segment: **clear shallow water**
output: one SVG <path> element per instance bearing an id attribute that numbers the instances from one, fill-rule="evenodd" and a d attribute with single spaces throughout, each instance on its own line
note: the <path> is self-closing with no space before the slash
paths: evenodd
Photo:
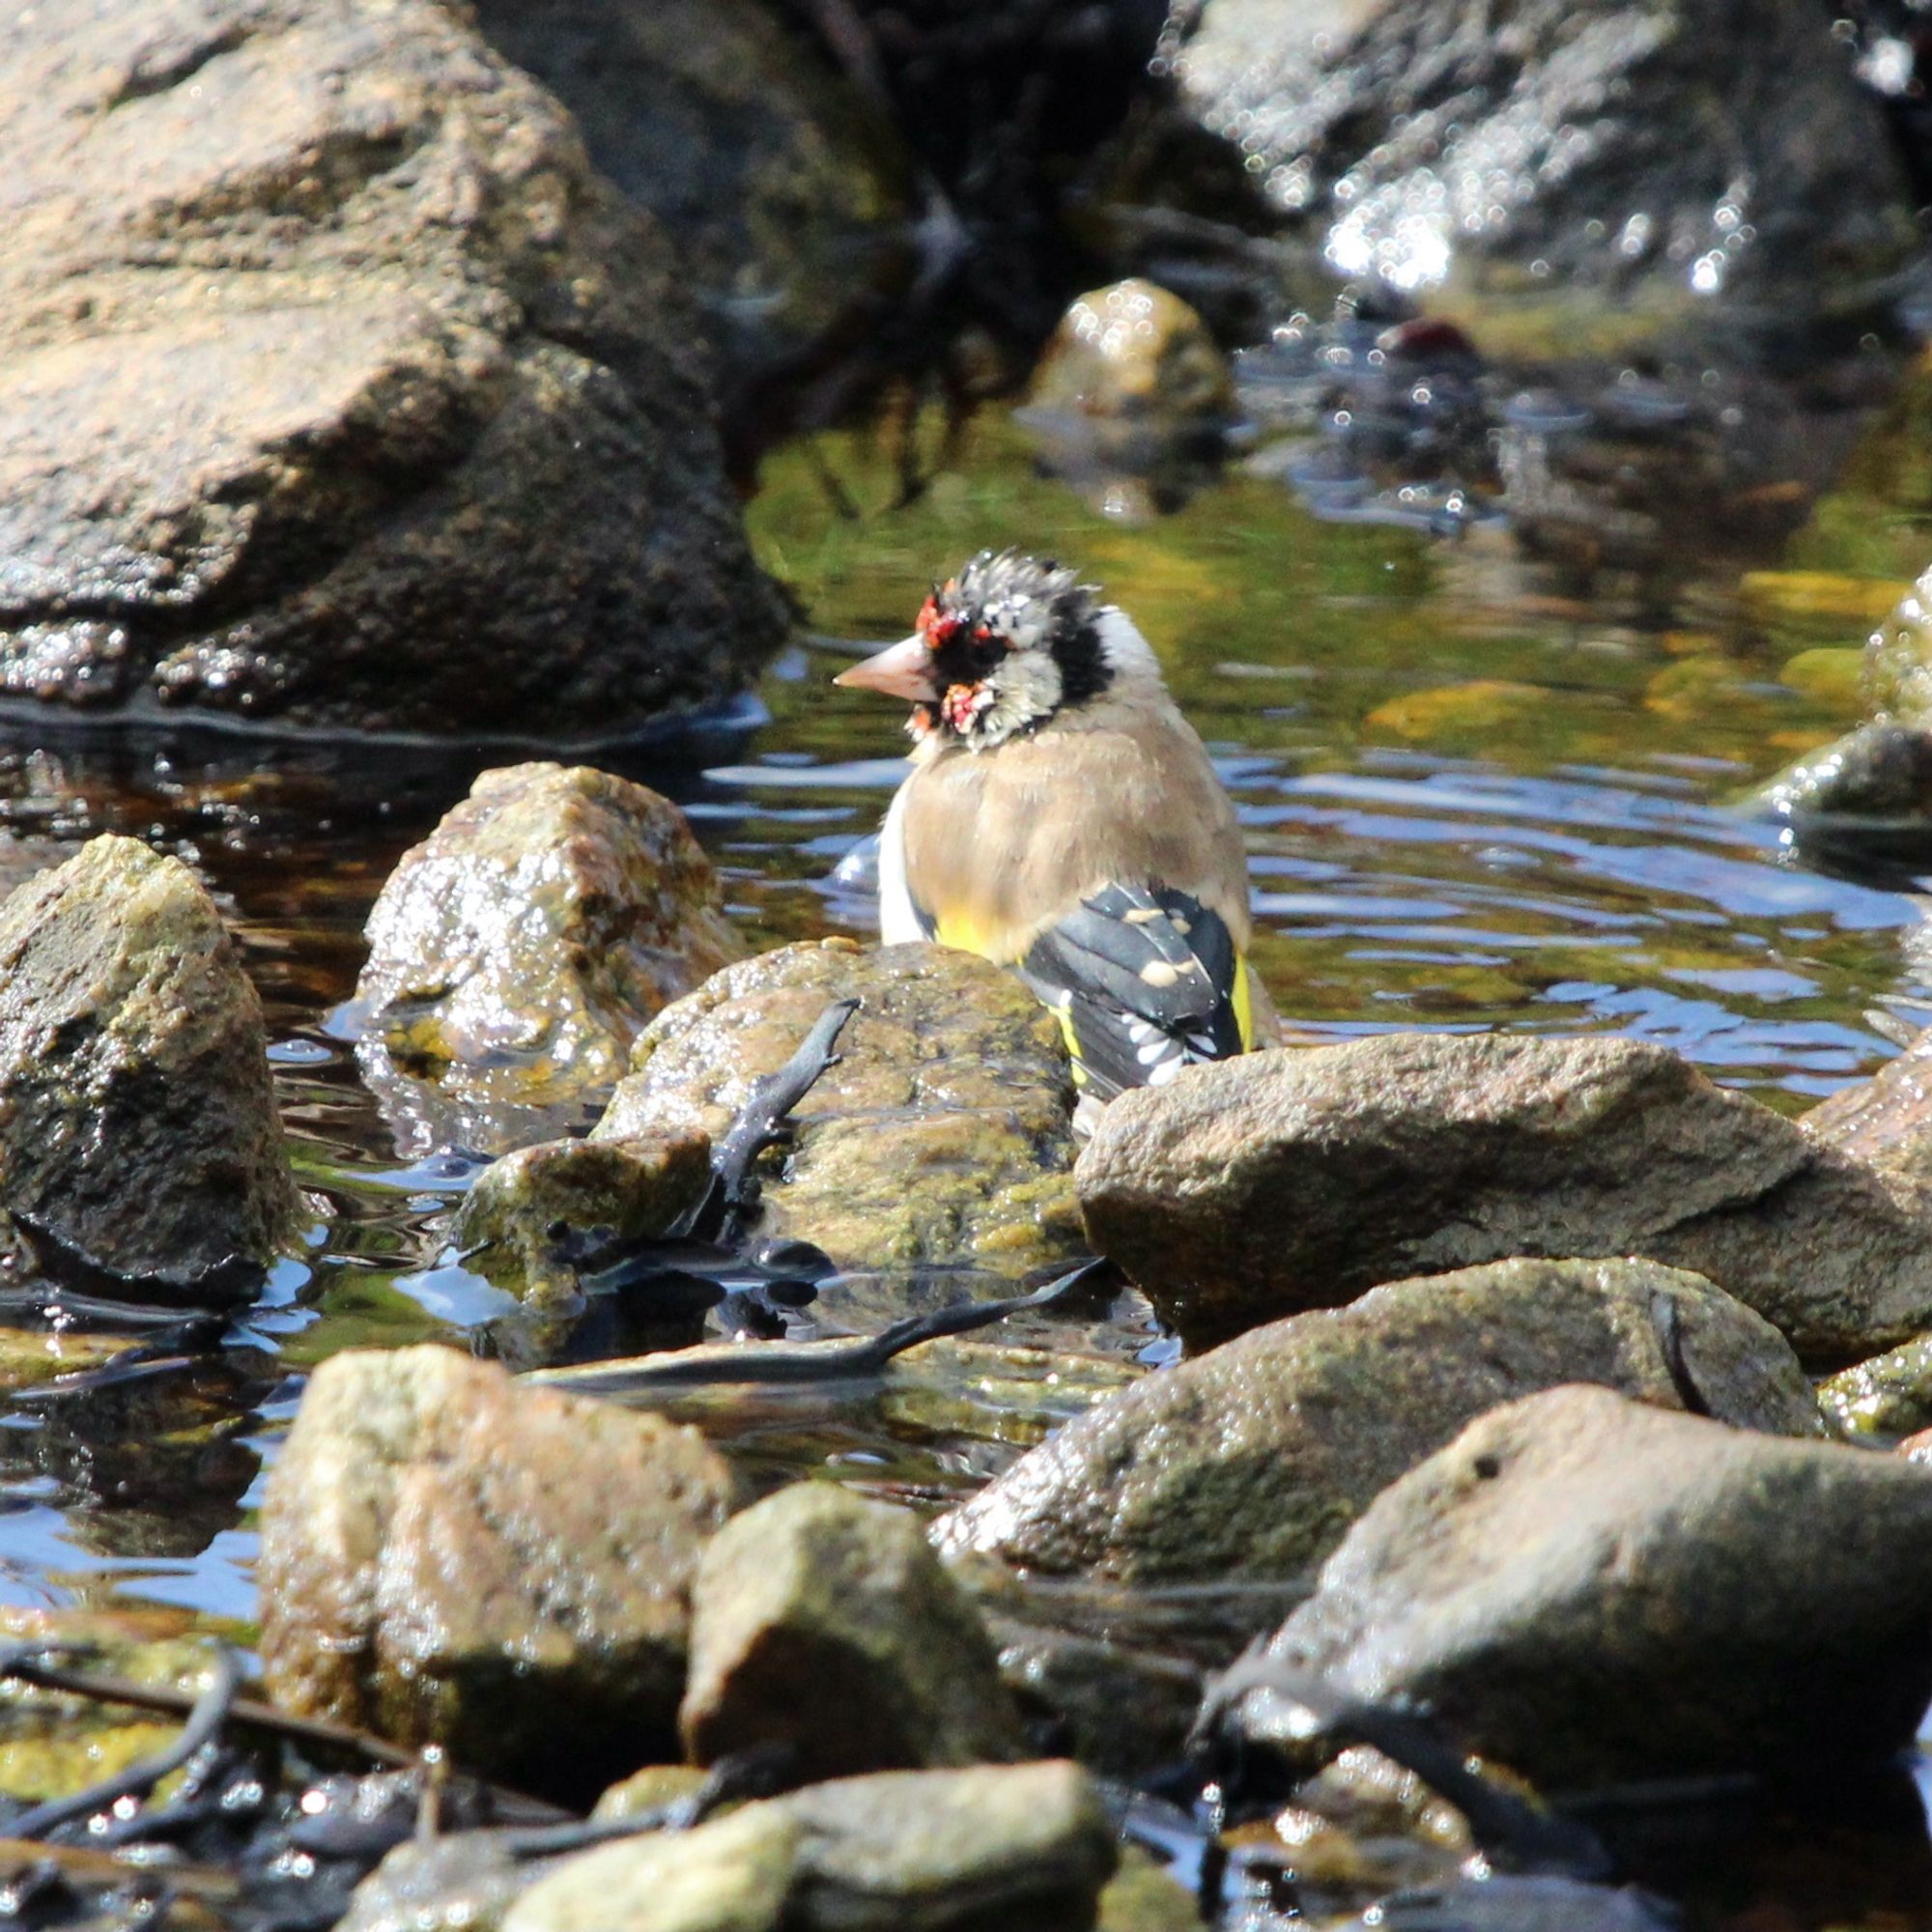
<path id="1" fill-rule="evenodd" d="M 1918 999 L 1899 942 L 1920 914 L 1912 892 L 1807 870 L 1737 798 L 1859 716 L 1848 658 L 1902 582 L 1932 558 L 1926 389 L 1909 384 L 1859 427 L 1839 482 L 1792 539 L 1719 544 L 1695 517 L 1643 567 L 1526 557 L 1506 524 L 1480 522 L 1460 535 L 1315 517 L 1271 476 L 1235 474 L 1165 522 L 1130 528 L 1036 473 L 1016 429 L 994 416 L 973 425 L 914 504 L 893 509 L 890 452 L 855 435 L 775 456 L 750 516 L 764 562 L 798 589 L 811 633 L 778 658 L 761 693 L 766 723 L 600 760 L 678 798 L 722 871 L 733 913 L 753 945 L 870 927 L 871 908 L 834 869 L 876 822 L 901 771 L 895 707 L 830 689 L 829 677 L 859 645 L 902 635 L 929 582 L 978 547 L 1016 541 L 1075 562 L 1137 617 L 1218 761 L 1247 831 L 1259 931 L 1255 957 L 1297 1041 L 1409 1027 L 1628 1032 L 1675 1045 L 1719 1079 L 1795 1112 L 1891 1053 L 1866 1011 Z M 464 1161 L 407 1159 L 327 1017 L 354 987 L 362 920 L 396 856 L 506 753 L 298 746 L 178 734 L 48 734 L 0 747 L 0 876 L 21 876 L 102 829 L 134 832 L 194 863 L 231 910 L 269 1009 L 278 1089 L 317 1213 L 311 1252 L 285 1264 L 238 1330 L 229 1365 L 154 1406 L 0 1411 L 0 1604 L 162 1602 L 246 1625 L 252 1617 L 253 1509 L 307 1365 L 343 1347 L 461 1334 L 501 1306 L 463 1271 L 437 1267 L 438 1212 L 466 1179 Z M 1121 1371 L 1104 1363 L 1055 1383 L 988 1354 L 936 1373 L 931 1384 L 838 1406 L 740 1396 L 691 1409 L 760 1483 L 823 1465 L 872 1491 L 927 1505 L 979 1482 Z"/>

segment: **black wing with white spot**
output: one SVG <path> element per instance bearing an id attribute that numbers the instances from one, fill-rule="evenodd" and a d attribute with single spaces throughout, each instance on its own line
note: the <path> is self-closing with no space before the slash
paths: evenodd
<path id="1" fill-rule="evenodd" d="M 1236 1055 L 1244 1048 L 1235 996 L 1241 966 L 1225 922 L 1187 894 L 1168 889 L 1116 885 L 1095 894 L 1036 941 L 1018 965 L 1023 977 L 1063 1017 L 1086 1090 L 1103 1100 L 1130 1087 L 1163 1084 L 1187 1064 Z"/>

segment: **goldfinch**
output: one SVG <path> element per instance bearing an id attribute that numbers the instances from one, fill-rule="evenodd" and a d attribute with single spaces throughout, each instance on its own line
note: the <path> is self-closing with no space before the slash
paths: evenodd
<path id="1" fill-rule="evenodd" d="M 1129 618 L 1069 571 L 1010 551 L 980 554 L 924 602 L 914 635 L 849 668 L 833 681 L 911 700 L 912 772 L 895 794 L 884 822 L 879 858 L 882 940 L 930 939 L 1012 966 L 1059 1014 L 1084 1093 L 1100 1102 L 1129 1087 L 1163 1084 L 1190 1063 L 1239 1054 L 1254 1043 L 1254 1012 L 1245 959 L 1251 933 L 1246 858 L 1234 809 L 1199 739 L 1167 694 L 1153 651 Z"/>

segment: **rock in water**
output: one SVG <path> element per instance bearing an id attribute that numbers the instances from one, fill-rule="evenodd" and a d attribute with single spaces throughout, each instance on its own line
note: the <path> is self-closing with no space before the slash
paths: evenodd
<path id="1" fill-rule="evenodd" d="M 693 325 L 657 226 L 592 172 L 570 120 L 542 89 L 493 52 L 462 12 L 428 0 L 103 0 L 99 6 L 35 8 L 10 23 L 0 110 L 9 133 L 8 247 L 0 275 L 0 693 L 93 707 L 148 700 L 313 725 L 607 739 L 738 692 L 785 630 L 779 600 L 753 565 L 725 482 Z"/>
<path id="2" fill-rule="evenodd" d="M 1189 1338 L 1211 1340 L 1271 1316 L 1344 1302 L 1376 1283 L 1519 1256 L 1581 1257 L 1635 1254 L 1703 1274 L 1774 1322 L 1804 1357 L 1841 1361 L 1932 1326 L 1932 1188 L 1826 1148 L 1748 1096 L 1720 1090 L 1669 1049 L 1634 1039 L 1399 1034 L 1293 1054 L 1260 1055 L 1189 1069 L 1170 1086 L 1124 1094 L 1106 1110 L 1076 1169 L 1082 1208 L 1095 1245 L 1125 1267 Z"/>
<path id="3" fill-rule="evenodd" d="M 1339 1312 L 1317 1311 L 1266 1325 L 1099 1401 L 944 1519 L 936 1532 L 943 1548 L 987 1550 L 1033 1571 L 1093 1573 L 1133 1583 L 1208 1583 L 1227 1577 L 1296 1579 L 1323 1559 L 1377 1492 L 1493 1406 L 1561 1383 L 1595 1381 L 1667 1407 L 1693 1404 L 1732 1423 L 1802 1435 L 1821 1430 L 1809 1384 L 1790 1349 L 1768 1323 L 1699 1277 L 1639 1261 L 1513 1261 L 1379 1287 Z"/>
<path id="4" fill-rule="evenodd" d="M 415 1101 L 414 1114 L 470 1147 L 494 1147 L 534 1111 L 611 1088 L 625 1070 L 631 1044 L 660 1009 L 702 981 L 741 950 L 725 920 L 717 877 L 676 807 L 650 789 L 592 769 L 530 763 L 484 772 L 427 839 L 403 855 L 366 923 L 370 952 L 345 1020 L 363 1037 L 375 1085 L 393 1093 L 398 1076 L 435 1080 L 439 1091 Z"/>
<path id="5" fill-rule="evenodd" d="M 690 1676 L 681 1719 L 688 1752 L 703 1765 L 735 1751 L 781 1744 L 796 1749 L 805 1779 L 876 1771 L 956 1766 L 1021 1756 L 1019 1721 L 999 1674 L 995 1650 L 973 1605 L 935 1556 L 918 1521 L 905 1510 L 863 1499 L 827 1481 L 793 1484 L 738 1516 L 713 1540 L 699 1568 L 695 1593 Z"/>
<path id="6" fill-rule="evenodd" d="M 1501 293 L 1591 283 L 1649 308 L 1734 298 L 1805 307 L 1885 270 L 1898 259 L 1910 192 L 1879 102 L 1861 91 L 1829 19 L 1805 0 L 1770 0 L 1745 10 L 1678 0 L 1518 0 L 1502 17 L 1478 0 L 1208 0 L 1200 31 L 1179 60 L 1183 84 L 1207 126 L 1234 140 L 1282 210 L 1321 225 L 1329 268 L 1412 293 L 1450 278 Z"/>
<path id="7" fill-rule="evenodd" d="M 1096 1898 L 1118 1861 L 1113 1826 L 1089 1776 L 1071 1762 L 1051 1761 L 1022 1766 L 881 1774 L 810 1785 L 784 1798 L 752 1804 L 688 1832 L 621 1841 L 569 1858 L 530 1888 L 506 1915 L 503 1932 L 1065 1932 L 1093 1924 Z"/>
<path id="8" fill-rule="evenodd" d="M 1932 1686 L 1932 1472 L 1902 1459 L 1735 1430 L 1587 1387 L 1549 1391 L 1489 1413 L 1378 1497 L 1322 1569 L 1317 1593 L 1282 1626 L 1269 1654 L 1360 1698 L 1423 1708 L 1457 1745 L 1513 1767 L 1551 1793 L 1656 1777 L 1795 1772 L 1879 1761 L 1910 1746 Z M 1282 1711 L 1270 1692 L 1251 1691 L 1237 1708 L 1241 1727 L 1256 1738 L 1276 1738 Z"/>
<path id="9" fill-rule="evenodd" d="M 315 1373 L 268 1488 L 258 1569 L 267 1685 L 285 1709 L 362 1724 L 406 1744 L 444 1743 L 466 1766 L 586 1800 L 605 1783 L 655 1756 L 673 1755 L 686 1658 L 690 1590 L 702 1548 L 737 1501 L 731 1471 L 696 1433 L 651 1415 L 515 1384 L 501 1367 L 427 1346 L 335 1355 Z"/>
<path id="10" fill-rule="evenodd" d="M 697 1128 L 717 1138 L 726 1130 L 754 1080 L 778 1070 L 833 1000 L 855 995 L 863 1003 L 838 1038 L 838 1060 L 796 1110 L 797 1145 L 786 1160 L 767 1162 L 759 1236 L 807 1239 L 848 1267 L 967 1264 L 1014 1276 L 1084 1251 L 1072 1191 L 1072 1087 L 1055 1020 L 1012 975 L 960 951 L 917 944 L 867 951 L 838 940 L 792 946 L 729 967 L 658 1017 L 634 1048 L 633 1067 L 593 1134 L 603 1140 Z"/>
<path id="11" fill-rule="evenodd" d="M 0 1203 L 110 1271 L 179 1281 L 188 1300 L 247 1293 L 247 1282 L 192 1279 L 231 1260 L 265 1264 L 294 1235 L 299 1208 L 272 1094 L 260 1003 L 213 900 L 185 866 L 128 838 L 97 837 L 69 862 L 21 885 L 0 908 Z"/>

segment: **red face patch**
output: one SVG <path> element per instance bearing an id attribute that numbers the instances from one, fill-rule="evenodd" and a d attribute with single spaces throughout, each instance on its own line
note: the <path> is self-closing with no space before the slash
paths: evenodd
<path id="1" fill-rule="evenodd" d="M 963 620 L 957 615 L 940 609 L 936 596 L 928 596 L 922 607 L 916 624 L 917 633 L 923 638 L 929 650 L 937 652 L 951 642 L 962 627 Z"/>
<path id="2" fill-rule="evenodd" d="M 990 696 L 981 685 L 956 684 L 949 688 L 941 701 L 940 710 L 947 724 L 956 732 L 963 734 L 971 729 L 979 715 L 990 701 Z"/>

